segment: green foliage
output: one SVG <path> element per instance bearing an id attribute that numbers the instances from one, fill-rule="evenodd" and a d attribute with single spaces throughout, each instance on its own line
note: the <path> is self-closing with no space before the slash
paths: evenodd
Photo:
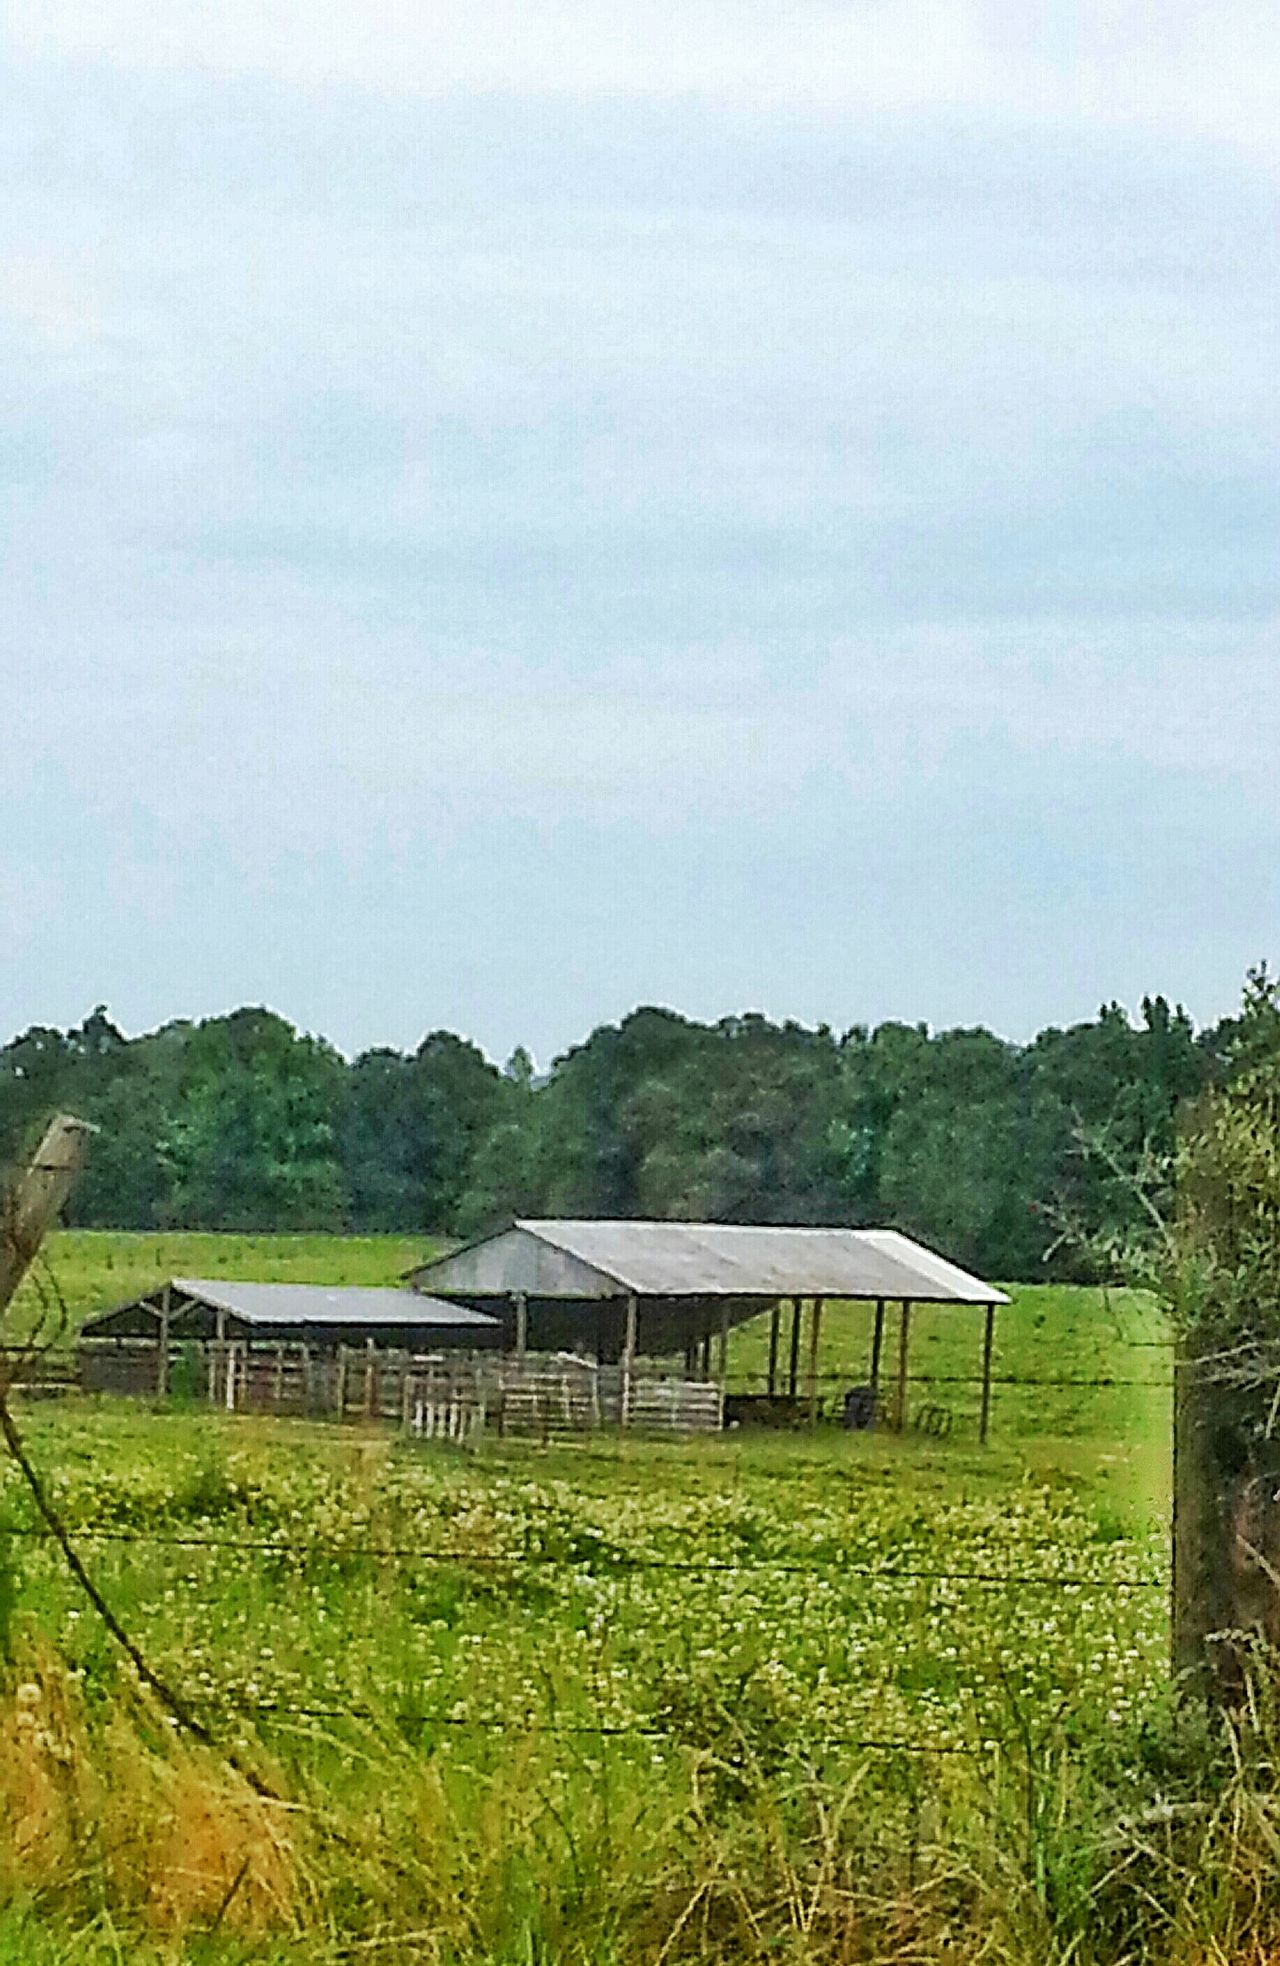
<path id="1" fill-rule="evenodd" d="M 1169 1253 L 1168 1295 L 1178 1316 L 1199 1350 L 1225 1351 L 1238 1346 L 1257 1347 L 1280 1342 L 1280 984 L 1262 969 L 1251 974 L 1228 1056 L 1228 1081 L 1201 1100 L 1177 1160 L 1177 1216 Z"/>
<path id="2" fill-rule="evenodd" d="M 899 1225 L 989 1275 L 1086 1274 L 1080 1241 L 1060 1237 L 1064 1217 L 1117 1244 L 1140 1228 L 1131 1179 L 1148 1158 L 1172 1155 L 1180 1109 L 1227 1075 L 1241 1038 L 1236 1023 L 1197 1037 L 1186 1016 L 1159 997 L 1145 999 L 1137 1023 L 1112 1003 L 1094 1020 L 1014 1046 L 981 1029 L 940 1032 L 893 1022 L 843 1033 L 745 1014 L 704 1025 L 664 1009 L 642 1008 L 571 1049 L 540 1078 L 522 1048 L 501 1072 L 463 1038 L 435 1030 L 411 1053 L 378 1047 L 351 1061 L 266 1010 L 247 1010 L 126 1040 L 100 1006 L 74 1031 L 33 1028 L 0 1050 L 0 1150 L 16 1156 L 56 1105 L 80 1111 L 100 1125 L 70 1216 L 84 1226 L 322 1229 L 475 1235 L 520 1213 Z M 1080 1129 L 1106 1133 L 1110 1163 L 1079 1152 Z"/>

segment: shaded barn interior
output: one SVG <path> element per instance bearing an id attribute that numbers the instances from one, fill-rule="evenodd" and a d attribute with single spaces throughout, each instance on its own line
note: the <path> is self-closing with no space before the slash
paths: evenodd
<path id="1" fill-rule="evenodd" d="M 817 1361 L 823 1308 L 828 1300 L 872 1302 L 877 1308 L 868 1374 L 874 1398 L 880 1394 L 887 1304 L 898 1303 L 896 1403 L 899 1424 L 905 1409 L 912 1306 L 921 1303 L 979 1307 L 983 1310 L 980 1436 L 989 1431 L 994 1317 L 1007 1295 L 896 1230 L 628 1221 L 524 1219 L 410 1273 L 412 1287 L 502 1317 L 505 1345 L 518 1356 L 528 1350 L 573 1349 L 633 1371 L 637 1358 L 683 1357 L 687 1376 L 715 1376 L 724 1392 L 729 1330 L 767 1311 L 770 1317 L 769 1397 L 800 1398 L 803 1303 L 810 1304 L 803 1390 L 812 1417 L 817 1413 Z M 790 1330 L 784 1342 L 783 1306 L 790 1303 Z"/>

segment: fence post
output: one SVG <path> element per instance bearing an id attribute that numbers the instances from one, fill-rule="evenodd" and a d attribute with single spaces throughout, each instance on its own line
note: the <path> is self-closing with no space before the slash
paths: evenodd
<path id="1" fill-rule="evenodd" d="M 1273 1649 L 1280 1646 L 1280 1499 L 1280 1441 L 1274 1435 L 1275 1390 L 1242 1359 L 1236 1377 L 1204 1358 L 1182 1337 L 1175 1350 L 1173 1576 L 1172 1637 L 1174 1667 L 1187 1688 L 1214 1703 L 1234 1708 L 1246 1695 L 1248 1637 L 1257 1636 Z"/>

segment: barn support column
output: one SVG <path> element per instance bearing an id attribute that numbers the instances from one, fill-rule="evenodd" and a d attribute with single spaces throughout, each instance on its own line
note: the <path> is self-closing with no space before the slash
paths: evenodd
<path id="1" fill-rule="evenodd" d="M 216 1314 L 215 1326 L 216 1346 L 216 1354 L 223 1377 L 221 1396 L 225 1402 L 227 1384 L 230 1371 L 229 1358 L 226 1337 L 226 1310 L 219 1309 Z M 215 1380 L 211 1378 L 210 1396 L 212 1401 L 218 1399 L 218 1391 Z"/>
<path id="2" fill-rule="evenodd" d="M 635 1294 L 629 1294 L 626 1301 L 625 1328 L 622 1360 L 620 1424 L 624 1427 L 630 1425 L 634 1366 L 637 1336 L 638 1304 Z"/>
<path id="3" fill-rule="evenodd" d="M 729 1303 L 727 1298 L 722 1298 L 720 1306 L 720 1325 L 719 1330 L 717 1380 L 722 1401 L 725 1395 L 727 1376 L 729 1313 Z"/>
<path id="4" fill-rule="evenodd" d="M 171 1319 L 171 1286 L 167 1283 L 162 1290 L 159 1317 L 159 1334 L 156 1379 L 156 1394 L 159 1399 L 166 1399 L 169 1388 L 169 1354 Z"/>
<path id="5" fill-rule="evenodd" d="M 770 1313 L 770 1321 L 767 1390 L 770 1400 L 775 1396 L 776 1389 L 781 1313 L 780 1303 L 775 1302 Z"/>
<path id="6" fill-rule="evenodd" d="M 709 1381 L 711 1376 L 711 1310 L 707 1306 L 704 1312 L 705 1322 L 701 1343 L 700 1373 L 703 1381 Z"/>
<path id="7" fill-rule="evenodd" d="M 878 1401 L 885 1318 L 885 1301 L 882 1297 L 876 1301 L 870 1360 L 869 1380 L 872 1397 L 872 1426 L 875 1422 Z"/>
<path id="8" fill-rule="evenodd" d="M 819 1296 L 812 1299 L 810 1321 L 810 1342 L 808 1366 L 808 1390 L 809 1422 L 811 1429 L 816 1429 L 818 1414 L 818 1363 L 820 1330 L 824 1299 Z"/>
<path id="9" fill-rule="evenodd" d="M 798 1296 L 792 1299 L 792 1316 L 790 1334 L 788 1389 L 789 1397 L 793 1400 L 797 1397 L 800 1341 L 801 1300 Z"/>
<path id="10" fill-rule="evenodd" d="M 515 1331 L 515 1355 L 519 1358 L 523 1358 L 527 1352 L 528 1324 L 527 1293 L 517 1291 L 513 1296 Z"/>
<path id="11" fill-rule="evenodd" d="M 904 1299 L 901 1304 L 895 1414 L 895 1428 L 900 1433 L 905 1429 L 907 1416 L 907 1394 L 911 1301 Z"/>
<path id="12" fill-rule="evenodd" d="M 985 1444 L 989 1437 L 992 1388 L 992 1365 L 996 1307 L 995 1303 L 989 1303 L 986 1307 L 984 1326 L 981 1399 L 979 1427 L 980 1443 Z"/>

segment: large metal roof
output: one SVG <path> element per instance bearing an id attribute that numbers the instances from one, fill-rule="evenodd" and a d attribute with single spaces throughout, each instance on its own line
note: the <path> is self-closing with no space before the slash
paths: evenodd
<path id="1" fill-rule="evenodd" d="M 630 1294 L 646 1298 L 730 1297 L 768 1301 L 791 1295 L 877 1300 L 883 1298 L 942 1303 L 1005 1303 L 1006 1294 L 894 1230 L 763 1226 L 617 1220 L 522 1219 L 508 1229 L 414 1271 L 414 1285 L 447 1296 L 482 1299 L 523 1293 L 537 1299 L 598 1299 Z"/>

